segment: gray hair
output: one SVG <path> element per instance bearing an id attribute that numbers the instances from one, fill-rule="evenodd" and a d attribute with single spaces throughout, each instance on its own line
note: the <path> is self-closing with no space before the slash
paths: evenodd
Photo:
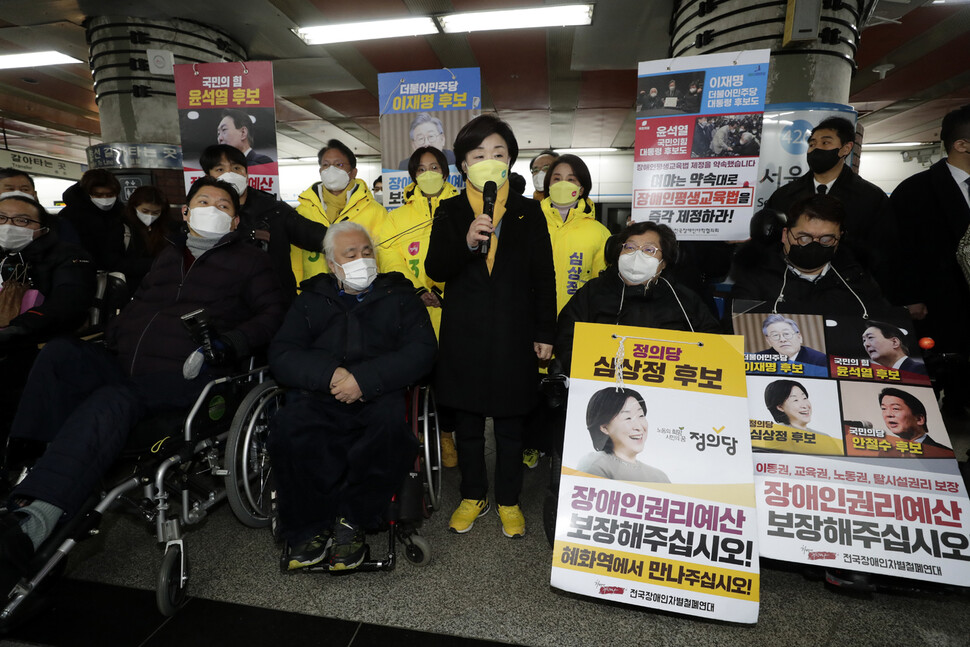
<path id="1" fill-rule="evenodd" d="M 414 131 L 417 127 L 425 123 L 432 123 L 437 127 L 439 134 L 443 134 L 444 130 L 442 121 L 438 118 L 433 116 L 427 112 L 419 112 L 410 124 L 409 135 L 413 140 Z"/>
<path id="2" fill-rule="evenodd" d="M 332 260 L 334 251 L 336 237 L 342 233 L 355 232 L 363 233 L 373 248 L 373 240 L 366 228 L 356 222 L 348 221 L 342 221 L 329 227 L 323 241 L 323 249 L 325 257 L 329 260 Z"/>
<path id="3" fill-rule="evenodd" d="M 794 320 L 787 318 L 780 314 L 771 314 L 763 321 L 762 330 L 763 334 L 767 335 L 766 331 L 769 326 L 774 324 L 783 322 L 789 324 L 793 329 L 796 334 L 800 334 L 800 330 L 798 325 Z"/>

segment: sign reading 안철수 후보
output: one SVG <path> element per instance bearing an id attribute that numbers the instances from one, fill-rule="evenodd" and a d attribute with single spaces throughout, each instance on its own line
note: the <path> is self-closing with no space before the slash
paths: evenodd
<path id="1" fill-rule="evenodd" d="M 766 307 L 735 301 L 734 330 L 744 335 L 751 442 L 753 449 L 762 555 L 773 559 L 957 585 L 970 581 L 970 502 L 908 317 L 892 311 L 866 313 L 860 317 L 752 312 Z"/>
<path id="2" fill-rule="evenodd" d="M 757 621 L 760 595 L 758 546 L 741 338 L 666 330 L 578 323 L 574 342 L 551 584 L 558 588 L 601 599 L 713 619 L 750 623 Z"/>

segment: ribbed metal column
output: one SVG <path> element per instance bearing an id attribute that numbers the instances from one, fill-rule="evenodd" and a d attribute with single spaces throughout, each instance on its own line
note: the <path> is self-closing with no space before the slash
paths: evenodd
<path id="1" fill-rule="evenodd" d="M 771 67 L 767 91 L 767 103 L 781 103 L 801 101 L 844 103 L 848 101 L 850 82 L 855 65 L 854 58 L 866 9 L 865 0 L 823 0 L 821 9 L 818 39 L 811 42 L 782 47 L 787 5 L 787 0 L 681 0 L 676 2 L 671 21 L 671 57 L 754 49 L 771 48 Z"/>
<path id="2" fill-rule="evenodd" d="M 202 63 L 246 60 L 246 51 L 226 34 L 207 26 L 183 19 L 159 20 L 111 16 L 90 18 L 86 23 L 89 59 L 100 116 L 103 141 L 107 143 L 135 143 L 180 144 L 178 117 L 173 76 L 150 73 L 147 49 L 167 50 L 173 53 L 175 63 Z"/>

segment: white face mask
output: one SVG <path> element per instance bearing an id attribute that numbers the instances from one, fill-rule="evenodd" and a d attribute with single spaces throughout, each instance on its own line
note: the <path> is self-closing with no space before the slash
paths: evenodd
<path id="1" fill-rule="evenodd" d="M 17 252 L 21 251 L 25 248 L 33 241 L 33 237 L 36 230 L 9 224 L 0 225 L 0 248 L 9 253 Z"/>
<path id="2" fill-rule="evenodd" d="M 645 283 L 651 280 L 656 276 L 660 261 L 656 258 L 647 254 L 640 250 L 627 254 L 621 254 L 618 261 L 618 269 L 620 274 L 628 283 L 636 285 Z"/>
<path id="3" fill-rule="evenodd" d="M 248 178 L 242 175 L 234 172 L 225 172 L 216 179 L 229 183 L 232 187 L 233 186 L 239 196 L 241 197 L 248 187 Z"/>
<path id="4" fill-rule="evenodd" d="M 160 216 L 151 214 L 136 210 L 136 215 L 138 218 L 145 226 L 150 227 Z"/>
<path id="5" fill-rule="evenodd" d="M 350 177 L 347 172 L 332 165 L 320 172 L 321 180 L 325 188 L 334 193 L 339 192 L 346 188 L 350 181 Z"/>
<path id="6" fill-rule="evenodd" d="M 346 287 L 359 292 L 365 290 L 370 287 L 377 275 L 377 261 L 373 258 L 359 258 L 340 265 L 344 275 L 342 281 Z"/>
<path id="7" fill-rule="evenodd" d="M 111 210 L 115 204 L 117 200 L 117 196 L 107 198 L 102 198 L 90 197 L 91 201 L 100 209 L 106 211 Z"/>
<path id="8" fill-rule="evenodd" d="M 544 191 L 544 182 L 547 171 L 541 170 L 533 175 L 533 183 L 535 191 L 540 192 Z"/>
<path id="9" fill-rule="evenodd" d="M 383 196 L 382 191 L 374 191 L 373 194 L 374 200 L 378 202 L 378 203 L 382 203 Z"/>
<path id="10" fill-rule="evenodd" d="M 214 206 L 190 208 L 189 224 L 190 228 L 201 237 L 206 238 L 220 238 L 231 230 L 232 217 Z"/>

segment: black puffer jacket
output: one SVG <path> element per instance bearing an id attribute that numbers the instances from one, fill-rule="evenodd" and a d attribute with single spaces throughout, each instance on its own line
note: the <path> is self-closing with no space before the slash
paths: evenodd
<path id="1" fill-rule="evenodd" d="M 883 296 L 879 286 L 872 277 L 855 259 L 850 251 L 840 245 L 831 263 L 832 268 L 815 282 L 800 278 L 786 262 L 781 243 L 766 245 L 752 241 L 743 245 L 735 257 L 732 275 L 734 282 L 731 294 L 733 302 L 741 300 L 764 302 L 753 310 L 758 312 L 773 311 L 777 300 L 777 312 L 800 314 L 854 315 L 861 316 L 865 313 L 885 312 L 889 305 Z"/>
<path id="2" fill-rule="evenodd" d="M 69 187 L 62 195 L 66 205 L 58 215 L 69 223 L 76 230 L 81 245 L 93 258 L 97 270 L 117 271 L 125 254 L 124 238 L 123 207 L 119 199 L 111 210 L 105 211 L 99 208 L 81 188 L 79 183 Z"/>
<path id="3" fill-rule="evenodd" d="M 611 265 L 596 278 L 592 279 L 573 296 L 560 313 L 555 348 L 555 353 L 565 372 L 569 373 L 575 324 L 581 322 L 622 325 L 677 330 L 713 333 L 720 333 L 719 324 L 698 295 L 679 283 L 667 281 L 662 277 L 650 287 L 626 285 L 620 277 L 616 265 Z"/>
<path id="4" fill-rule="evenodd" d="M 301 216 L 294 209 L 271 194 L 250 187 L 246 194 L 246 201 L 239 213 L 240 219 L 238 230 L 245 239 L 251 241 L 268 252 L 288 302 L 296 295 L 296 282 L 292 269 L 290 258 L 290 244 L 311 251 L 321 251 L 323 239 L 327 230 L 325 226 Z M 269 231 L 270 239 L 268 243 L 254 239 L 254 230 Z"/>
<path id="5" fill-rule="evenodd" d="M 301 283 L 302 291 L 287 313 L 284 324 L 270 346 L 269 357 L 271 370 L 280 384 L 312 392 L 329 394 L 331 377 L 338 367 L 343 367 L 352 373 L 366 401 L 403 389 L 431 372 L 436 352 L 435 336 L 426 308 L 416 295 L 412 284 L 398 272 L 377 275 L 370 291 L 359 302 L 356 297 L 339 293 L 336 281 L 330 274 L 321 274 Z"/>
<path id="6" fill-rule="evenodd" d="M 79 247 L 60 241 L 56 232 L 50 230 L 20 252 L 3 257 L 2 275 L 5 280 L 25 264 L 31 284 L 44 295 L 44 303 L 14 318 L 11 322 L 11 326 L 25 329 L 32 339 L 45 340 L 59 335 L 70 334 L 83 324 L 94 298 L 96 283 L 96 271 L 89 255 Z"/>
<path id="7" fill-rule="evenodd" d="M 244 356 L 269 342 L 281 323 L 285 306 L 280 286 L 267 256 L 244 242 L 238 233 L 228 234 L 212 249 L 200 256 L 186 270 L 187 260 L 191 258 L 186 250 L 184 234 L 173 240 L 172 247 L 163 251 L 143 280 L 131 303 L 110 324 L 107 335 L 109 344 L 117 349 L 123 369 L 131 376 L 149 373 L 181 371 L 185 358 L 198 347 L 182 324 L 181 316 L 196 309 L 204 308 L 216 332 L 229 341 L 237 355 Z"/>

